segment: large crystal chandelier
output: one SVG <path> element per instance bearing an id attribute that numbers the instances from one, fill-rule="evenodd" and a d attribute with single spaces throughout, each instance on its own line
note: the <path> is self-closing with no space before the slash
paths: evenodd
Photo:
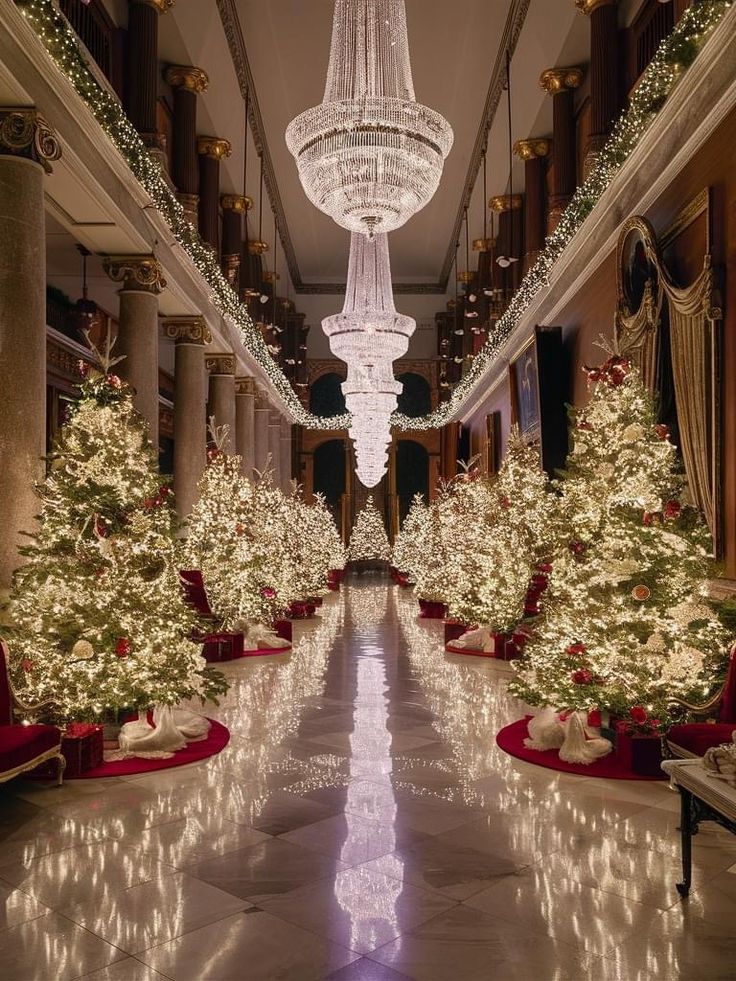
<path id="1" fill-rule="evenodd" d="M 357 474 L 363 484 L 370 487 L 378 484 L 386 469 L 388 447 L 391 441 L 390 419 L 397 406 L 397 398 L 403 387 L 393 376 L 393 361 L 405 354 L 416 325 L 414 320 L 397 312 L 394 305 L 387 235 L 381 232 L 371 239 L 358 233 L 352 233 L 346 293 L 342 312 L 323 319 L 322 326 L 329 339 L 332 353 L 348 364 L 348 374 L 342 388 L 352 420 L 349 434 L 355 445 Z"/>
<path id="2" fill-rule="evenodd" d="M 372 236 L 376 231 L 389 232 L 399 227 L 430 201 L 438 186 L 445 158 L 452 147 L 453 133 L 447 121 L 436 112 L 416 102 L 410 64 L 404 0 L 335 0 L 330 58 L 323 103 L 297 116 L 286 129 L 286 144 L 296 160 L 303 189 L 314 205 L 348 230 Z"/>

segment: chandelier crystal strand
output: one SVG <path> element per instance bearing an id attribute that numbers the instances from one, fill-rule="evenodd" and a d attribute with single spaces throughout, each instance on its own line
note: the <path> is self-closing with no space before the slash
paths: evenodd
<path id="1" fill-rule="evenodd" d="M 410 64 L 404 0 L 335 0 L 331 49 L 323 102 L 294 118 L 286 130 L 286 144 L 296 160 L 303 189 L 312 203 L 344 228 L 372 237 L 378 231 L 386 233 L 398 228 L 430 201 L 438 186 L 445 159 L 454 143 L 451 126 L 439 113 L 416 102 Z"/>

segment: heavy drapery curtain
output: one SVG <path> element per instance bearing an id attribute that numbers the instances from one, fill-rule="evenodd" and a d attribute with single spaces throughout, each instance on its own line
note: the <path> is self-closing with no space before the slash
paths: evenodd
<path id="1" fill-rule="evenodd" d="M 702 511 L 712 535 L 716 534 L 717 491 L 716 480 L 717 441 L 713 386 L 717 323 L 721 312 L 713 308 L 713 271 L 710 265 L 710 257 L 706 257 L 703 271 L 695 282 L 684 288 L 676 287 L 664 269 L 660 280 L 669 305 L 672 364 L 682 453 L 689 485 L 695 502 Z"/>
<path id="2" fill-rule="evenodd" d="M 620 354 L 628 357 L 638 367 L 644 383 L 650 392 L 655 392 L 657 384 L 658 344 L 663 292 L 658 283 L 655 285 L 650 278 L 645 284 L 642 302 L 638 310 L 630 315 L 625 311 L 619 310 L 616 317 L 616 330 L 618 350 Z"/>

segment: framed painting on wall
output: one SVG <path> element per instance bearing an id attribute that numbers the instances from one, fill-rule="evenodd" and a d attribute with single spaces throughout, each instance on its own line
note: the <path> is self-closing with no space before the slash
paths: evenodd
<path id="1" fill-rule="evenodd" d="M 558 326 L 536 326 L 533 337 L 509 367 L 511 421 L 518 426 L 523 440 L 539 445 L 541 463 L 546 472 L 552 475 L 564 465 L 568 447 L 567 416 L 566 406 L 567 394 L 567 363 L 562 341 L 562 329 Z"/>

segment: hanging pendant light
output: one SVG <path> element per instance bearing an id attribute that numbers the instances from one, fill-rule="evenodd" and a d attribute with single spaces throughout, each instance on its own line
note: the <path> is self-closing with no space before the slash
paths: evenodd
<path id="1" fill-rule="evenodd" d="M 512 125 L 511 80 L 511 59 L 509 50 L 507 48 L 506 54 L 507 115 L 508 133 L 509 179 L 509 207 L 513 207 L 514 196 L 513 191 L 513 148 Z M 509 241 L 508 245 L 509 255 L 499 255 L 496 260 L 499 267 L 506 269 L 520 260 L 514 255 L 514 228 L 513 215 L 509 220 Z"/>
<path id="2" fill-rule="evenodd" d="M 312 203 L 345 229 L 372 237 L 377 232 L 389 232 L 399 227 L 430 201 L 439 184 L 445 159 L 453 144 L 452 128 L 440 114 L 416 102 L 410 62 L 404 0 L 335 0 L 330 57 L 323 103 L 294 118 L 286 130 L 286 144 L 296 160 L 302 187 Z"/>
<path id="3" fill-rule="evenodd" d="M 99 310 L 97 304 L 88 298 L 87 273 L 87 257 L 91 254 L 85 246 L 77 243 L 76 247 L 82 258 L 82 295 L 76 302 L 70 314 L 71 326 L 83 336 L 97 323 L 99 316 Z"/>

